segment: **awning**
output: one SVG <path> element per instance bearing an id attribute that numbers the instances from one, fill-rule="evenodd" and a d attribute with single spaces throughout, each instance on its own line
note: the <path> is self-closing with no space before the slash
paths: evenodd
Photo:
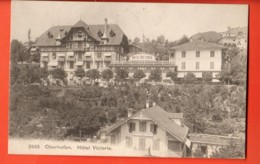
<path id="1" fill-rule="evenodd" d="M 50 55 L 47 53 L 41 53 L 41 56 L 45 56 L 48 57 Z"/>
<path id="2" fill-rule="evenodd" d="M 56 52 L 57 56 L 65 56 L 65 53 L 63 52 L 57 52 L 57 54 Z"/>
<path id="3" fill-rule="evenodd" d="M 186 139 L 185 144 L 189 149 L 191 146 L 191 141 L 188 139 Z"/>
<path id="4" fill-rule="evenodd" d="M 217 79 L 213 79 L 212 82 L 219 83 L 217 82 L 221 82 Z"/>
<path id="5" fill-rule="evenodd" d="M 58 62 L 56 61 L 52 61 L 48 63 L 48 66 L 58 66 Z"/>
<path id="6" fill-rule="evenodd" d="M 36 51 L 38 49 L 34 48 L 31 48 L 30 51 Z"/>
<path id="7" fill-rule="evenodd" d="M 83 66 L 83 61 L 79 61 L 74 64 L 77 66 Z"/>
<path id="8" fill-rule="evenodd" d="M 74 56 L 74 52 L 67 52 L 67 54 L 66 52 L 67 56 Z"/>
<path id="9" fill-rule="evenodd" d="M 104 53 L 104 56 L 108 56 L 107 57 L 111 56 L 111 53 Z"/>
<path id="10" fill-rule="evenodd" d="M 92 56 L 92 53 L 90 52 L 85 52 L 85 54 L 83 55 L 88 56 Z"/>

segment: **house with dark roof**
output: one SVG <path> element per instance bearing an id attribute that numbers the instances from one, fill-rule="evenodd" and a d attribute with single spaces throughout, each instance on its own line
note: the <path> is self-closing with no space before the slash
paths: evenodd
<path id="1" fill-rule="evenodd" d="M 199 41 L 196 40 L 189 42 L 170 48 L 169 56 L 169 60 L 176 63 L 178 70 L 178 76 L 179 78 L 183 78 L 188 72 L 195 74 L 196 78 L 202 78 L 202 74 L 205 72 L 209 72 L 212 73 L 213 78 L 217 78 L 217 74 L 221 72 L 223 61 L 223 55 L 225 52 L 226 47 L 223 46 L 219 44 L 203 41 Z"/>
<path id="2" fill-rule="evenodd" d="M 67 26 L 54 26 L 49 29 L 40 36 L 36 44 L 35 44 L 39 50 L 41 55 L 41 62 L 40 60 L 41 67 L 45 67 L 49 69 L 61 68 L 67 72 L 68 76 L 68 81 L 73 82 L 75 74 L 75 70 L 82 68 L 86 71 L 90 69 L 97 69 L 101 71 L 108 68 L 108 67 L 112 61 L 121 61 L 128 52 L 128 41 L 127 37 L 122 30 L 117 24 L 109 24 L 106 18 L 105 23 L 96 25 L 89 25 L 80 19 L 75 25 Z"/>
<path id="3" fill-rule="evenodd" d="M 125 151 L 134 152 L 138 156 L 149 156 L 172 157 L 182 157 L 186 156 L 186 152 L 189 150 L 190 144 L 189 140 L 187 138 L 189 128 L 181 122 L 183 115 L 182 113 L 170 113 L 166 111 L 157 105 L 149 106 L 149 100 L 146 104 L 146 108 L 139 111 L 133 114 L 133 110 L 131 109 L 128 110 L 128 118 L 118 122 L 110 126 L 102 128 L 99 132 L 100 137 L 106 140 L 109 144 L 124 147 Z"/>

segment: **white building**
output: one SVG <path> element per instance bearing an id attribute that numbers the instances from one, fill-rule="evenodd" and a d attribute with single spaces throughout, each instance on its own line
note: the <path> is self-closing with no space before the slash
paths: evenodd
<path id="1" fill-rule="evenodd" d="M 197 78 L 202 78 L 202 73 L 205 72 L 211 72 L 213 76 L 213 78 L 216 78 L 218 73 L 220 73 L 220 72 L 222 68 L 223 57 L 223 52 L 226 48 L 224 46 L 217 44 L 208 42 L 200 41 L 192 41 L 194 42 L 190 42 L 177 46 L 173 47 L 170 49 L 170 53 L 169 60 L 173 62 L 177 65 L 178 76 L 179 78 L 183 78 L 188 72 L 194 73 Z"/>

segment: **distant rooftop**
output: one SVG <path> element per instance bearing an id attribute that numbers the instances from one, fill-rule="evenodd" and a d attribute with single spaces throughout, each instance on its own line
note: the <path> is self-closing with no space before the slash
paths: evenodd
<path id="1" fill-rule="evenodd" d="M 188 42 L 178 46 L 172 47 L 171 50 L 178 50 L 182 51 L 191 50 L 218 50 L 225 49 L 227 48 L 223 46 L 218 44 L 209 42 L 201 41 L 191 41 L 193 42 Z"/>

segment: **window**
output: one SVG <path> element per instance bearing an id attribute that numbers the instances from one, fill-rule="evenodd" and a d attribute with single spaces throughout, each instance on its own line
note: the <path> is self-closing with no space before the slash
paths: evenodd
<path id="1" fill-rule="evenodd" d="M 157 134 L 157 125 L 155 124 L 150 124 L 150 132 L 154 133 L 152 134 Z"/>
<path id="2" fill-rule="evenodd" d="M 215 51 L 210 51 L 210 57 L 215 57 Z"/>
<path id="3" fill-rule="evenodd" d="M 97 54 L 97 58 L 102 58 L 102 55 L 99 51 Z"/>
<path id="4" fill-rule="evenodd" d="M 56 60 L 56 53 L 54 51 L 52 54 L 52 60 Z"/>
<path id="5" fill-rule="evenodd" d="M 182 62 L 181 65 L 181 67 L 184 71 L 185 69 L 185 62 Z"/>
<path id="6" fill-rule="evenodd" d="M 145 138 L 139 138 L 139 149 L 141 150 L 145 150 Z"/>
<path id="7" fill-rule="evenodd" d="M 69 62 L 69 68 L 72 69 L 74 68 L 74 62 Z"/>
<path id="8" fill-rule="evenodd" d="M 185 58 L 186 56 L 186 51 L 182 51 L 182 58 Z"/>
<path id="9" fill-rule="evenodd" d="M 80 41 L 78 44 L 78 48 L 82 48 L 82 43 Z"/>
<path id="10" fill-rule="evenodd" d="M 146 122 L 142 121 L 139 123 L 139 131 L 144 132 L 146 132 Z"/>
<path id="11" fill-rule="evenodd" d="M 201 63 L 197 62 L 196 63 L 196 69 L 198 70 L 200 66 L 199 64 Z"/>
<path id="12" fill-rule="evenodd" d="M 78 53 L 78 61 L 82 61 L 82 54 L 80 53 Z"/>
<path id="13" fill-rule="evenodd" d="M 90 62 L 86 62 L 86 69 L 90 69 L 91 62 L 90 64 Z"/>
<path id="14" fill-rule="evenodd" d="M 158 139 L 154 139 L 153 142 L 153 150 L 159 150 L 160 148 L 160 140 Z"/>
<path id="15" fill-rule="evenodd" d="M 173 51 L 171 54 L 171 58 L 174 58 L 175 57 L 175 53 Z"/>
<path id="16" fill-rule="evenodd" d="M 214 62 L 210 62 L 210 69 L 214 69 Z"/>
<path id="17" fill-rule="evenodd" d="M 127 148 L 131 148 L 132 146 L 132 138 L 130 137 L 126 137 L 126 146 Z"/>
<path id="18" fill-rule="evenodd" d="M 129 125 L 129 131 L 130 133 L 134 131 L 135 131 L 135 123 L 131 122 Z"/>
<path id="19" fill-rule="evenodd" d="M 199 58 L 200 56 L 200 51 L 196 51 L 196 57 Z"/>

